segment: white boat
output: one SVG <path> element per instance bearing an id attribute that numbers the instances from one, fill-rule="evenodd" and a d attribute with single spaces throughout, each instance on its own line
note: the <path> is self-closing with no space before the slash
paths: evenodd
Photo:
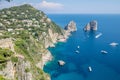
<path id="1" fill-rule="evenodd" d="M 92 67 L 90 65 L 88 68 L 90 72 L 92 71 Z"/>
<path id="2" fill-rule="evenodd" d="M 99 38 L 102 34 L 103 33 L 99 33 L 99 34 L 95 36 L 95 38 Z"/>
<path id="3" fill-rule="evenodd" d="M 120 43 L 113 42 L 108 45 L 114 46 L 118 46 L 119 44 Z"/>
<path id="4" fill-rule="evenodd" d="M 104 50 L 101 50 L 101 53 L 107 54 L 108 52 Z"/>
<path id="5" fill-rule="evenodd" d="M 77 46 L 77 48 L 80 48 L 80 46 Z"/>
<path id="6" fill-rule="evenodd" d="M 74 52 L 79 53 L 81 53 L 77 50 Z"/>

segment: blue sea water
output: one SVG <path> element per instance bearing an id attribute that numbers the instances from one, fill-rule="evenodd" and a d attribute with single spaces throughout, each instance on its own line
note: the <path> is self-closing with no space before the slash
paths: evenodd
<path id="1" fill-rule="evenodd" d="M 73 20 L 76 22 L 78 31 L 72 33 L 72 34 L 67 41 L 68 42 L 62 43 L 57 43 L 55 48 L 49 48 L 49 49 L 53 56 L 54 57 L 52 61 L 48 62 L 47 65 L 44 66 L 44 71 L 50 74 L 51 78 L 51 80 L 120 80 L 120 45 L 115 47 L 110 46 L 109 44 L 112 42 L 116 42 L 120 44 L 120 15 L 112 15 L 108 14 L 103 15 L 93 14 L 84 14 L 86 15 L 80 14 L 49 14 L 48 16 L 55 22 L 60 26 L 63 28 L 69 21 Z M 98 22 L 98 31 L 94 32 L 87 33 L 83 31 L 83 27 L 89 22 L 92 20 L 97 20 Z M 63 60 L 67 63 L 62 67 L 58 65 L 58 60 Z M 105 54 L 103 54 L 102 55 L 101 50 L 105 50 L 109 53 Z M 95 38 L 96 35 L 100 33 L 103 35 L 98 38 Z M 92 72 L 89 72 L 88 67 L 91 66 L 92 68 Z M 80 51 L 80 53 L 75 53 L 76 49 Z M 77 47 L 79 44 L 80 48 L 78 49 Z"/>

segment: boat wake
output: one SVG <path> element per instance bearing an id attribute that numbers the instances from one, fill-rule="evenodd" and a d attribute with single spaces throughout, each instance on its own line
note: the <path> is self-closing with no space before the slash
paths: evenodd
<path id="1" fill-rule="evenodd" d="M 98 37 L 102 36 L 102 33 L 99 33 L 99 34 L 94 37 L 96 38 L 100 38 Z"/>

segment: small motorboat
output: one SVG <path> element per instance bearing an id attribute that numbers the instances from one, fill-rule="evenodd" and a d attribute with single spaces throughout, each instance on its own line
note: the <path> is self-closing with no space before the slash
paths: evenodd
<path id="1" fill-rule="evenodd" d="M 114 46 L 118 46 L 119 44 L 120 43 L 113 42 L 108 45 Z"/>
<path id="2" fill-rule="evenodd" d="M 101 53 L 107 54 L 108 52 L 104 50 L 101 50 Z"/>
<path id="3" fill-rule="evenodd" d="M 79 53 L 81 53 L 77 50 L 74 52 Z"/>
<path id="4" fill-rule="evenodd" d="M 80 46 L 77 46 L 77 48 L 80 48 Z"/>
<path id="5" fill-rule="evenodd" d="M 91 73 L 92 71 L 92 67 L 90 66 L 89 65 L 88 69 Z"/>

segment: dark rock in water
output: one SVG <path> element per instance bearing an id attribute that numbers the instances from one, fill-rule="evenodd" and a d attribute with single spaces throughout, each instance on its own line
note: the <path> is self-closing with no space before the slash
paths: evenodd
<path id="1" fill-rule="evenodd" d="M 73 21 L 70 21 L 68 25 L 64 27 L 66 28 L 63 28 L 69 32 L 73 32 L 77 30 L 76 25 L 77 24 Z"/>
<path id="2" fill-rule="evenodd" d="M 97 29 L 97 20 L 96 22 L 95 20 L 90 22 L 84 27 L 84 31 L 96 31 Z"/>

